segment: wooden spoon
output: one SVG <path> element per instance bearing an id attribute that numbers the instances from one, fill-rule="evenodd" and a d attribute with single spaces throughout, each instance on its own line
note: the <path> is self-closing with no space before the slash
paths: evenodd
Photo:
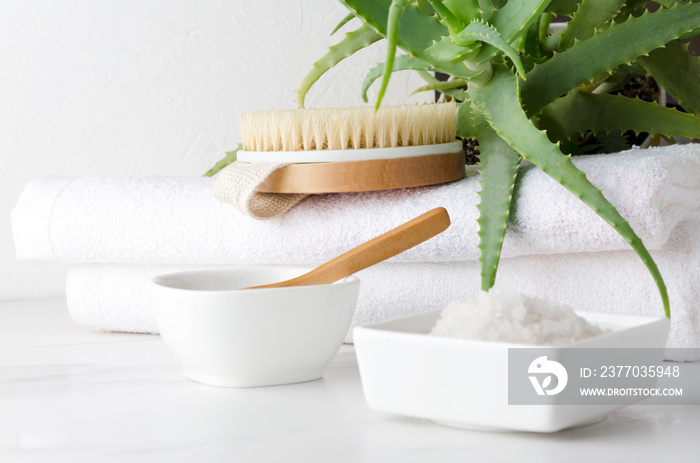
<path id="1" fill-rule="evenodd" d="M 329 284 L 339 280 L 403 252 L 429 239 L 447 229 L 450 224 L 450 218 L 445 208 L 439 207 L 421 215 L 379 236 L 358 246 L 305 274 L 289 280 L 271 284 L 251 287 L 246 289 L 255 289 Z"/>

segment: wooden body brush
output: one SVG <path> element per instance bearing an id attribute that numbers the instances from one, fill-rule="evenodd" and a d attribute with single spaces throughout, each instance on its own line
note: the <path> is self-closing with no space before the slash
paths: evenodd
<path id="1" fill-rule="evenodd" d="M 260 192 L 313 194 L 381 190 L 440 184 L 462 178 L 465 173 L 465 163 L 461 140 L 456 142 L 457 106 L 451 102 L 410 106 L 381 107 L 378 111 L 368 107 L 356 108 L 311 109 L 248 112 L 241 114 L 240 124 L 243 146 L 237 157 L 238 163 L 271 162 L 290 164 L 273 172 L 256 190 Z"/>

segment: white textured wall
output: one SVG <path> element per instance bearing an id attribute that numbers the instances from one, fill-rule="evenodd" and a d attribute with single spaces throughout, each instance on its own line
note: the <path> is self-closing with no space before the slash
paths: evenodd
<path id="1" fill-rule="evenodd" d="M 123 175 L 148 174 L 199 175 L 238 142 L 237 116 L 243 110 L 295 108 L 295 90 L 313 62 L 340 38 L 327 35 L 347 11 L 333 0 L 82 0 L 24 0 L 4 3 L 0 17 L 0 300 L 63 295 L 66 264 L 26 264 L 15 260 L 9 218 L 10 212 L 25 183 L 40 175 Z M 307 106 L 360 106 L 359 89 L 367 67 L 383 59 L 383 47 L 377 43 L 328 73 L 309 94 Z M 399 103 L 427 97 L 406 97 L 420 82 L 404 74 L 393 77 L 387 103 Z"/>

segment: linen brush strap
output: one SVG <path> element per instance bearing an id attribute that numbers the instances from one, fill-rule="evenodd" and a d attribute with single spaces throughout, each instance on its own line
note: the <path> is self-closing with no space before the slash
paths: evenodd
<path id="1" fill-rule="evenodd" d="M 276 170 L 287 166 L 288 163 L 260 162 L 245 164 L 235 162 L 220 172 L 214 186 L 214 196 L 219 200 L 234 206 L 243 213 L 256 219 L 263 220 L 279 217 L 287 212 L 305 198 L 308 194 L 284 194 L 259 192 L 255 189 L 270 176 Z"/>

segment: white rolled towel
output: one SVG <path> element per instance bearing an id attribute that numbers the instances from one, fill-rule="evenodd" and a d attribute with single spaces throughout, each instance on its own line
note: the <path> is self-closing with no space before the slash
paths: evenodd
<path id="1" fill-rule="evenodd" d="M 523 293 L 569 305 L 574 309 L 654 316 L 663 316 L 663 307 L 655 285 L 645 266 L 632 251 L 525 256 L 501 260 L 498 280 Z M 480 286 L 478 261 L 437 263 L 383 263 L 358 273 L 361 280 L 360 296 L 352 326 L 364 325 L 421 312 L 440 309 L 452 300 L 476 295 Z M 158 330 L 148 305 L 148 281 L 156 274 L 210 267 L 186 265 L 82 264 L 71 267 L 67 281 L 67 299 L 71 316 L 79 324 L 93 329 L 113 331 L 154 332 Z M 700 223 L 686 223 L 678 227 L 663 249 L 652 253 L 667 283 L 672 307 L 671 330 L 668 347 L 700 348 L 700 319 L 698 305 L 700 298 Z M 351 343 L 352 337 L 349 331 L 346 341 Z M 674 360 L 699 360 L 679 357 Z"/>
<path id="2" fill-rule="evenodd" d="M 45 177 L 28 183 L 11 215 L 18 260 L 75 262 L 79 263 L 268 264 L 318 264 L 437 206 L 447 207 L 453 225 L 439 236 L 394 258 L 392 262 L 464 262 L 478 260 L 477 209 L 480 177 L 472 167 L 464 180 L 439 186 L 367 193 L 310 196 L 280 219 L 260 222 L 213 198 L 213 179 L 194 177 Z M 630 222 L 649 249 L 660 249 L 679 223 L 697 218 L 700 201 L 700 145 L 693 144 L 643 150 L 634 150 L 608 155 L 579 157 L 575 162 Z M 525 170 L 516 201 L 512 223 L 501 253 L 504 258 L 527 255 L 607 251 L 630 249 L 611 227 L 568 191 L 537 168 Z"/>

